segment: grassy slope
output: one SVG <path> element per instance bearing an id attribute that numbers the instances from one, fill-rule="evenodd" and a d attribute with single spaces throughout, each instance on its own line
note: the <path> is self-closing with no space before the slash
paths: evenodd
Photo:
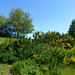
<path id="1" fill-rule="evenodd" d="M 0 64 L 0 75 L 11 75 L 10 71 L 11 65 L 4 64 Z M 75 75 L 75 69 L 74 69 L 67 67 L 63 69 L 58 70 L 61 72 L 61 75 Z M 47 75 L 51 75 L 49 74 L 47 73 Z"/>
<path id="2" fill-rule="evenodd" d="M 0 37 L 0 44 L 5 40 L 8 38 Z"/>
<path id="3" fill-rule="evenodd" d="M 10 38 L 0 37 L 0 44 L 4 41 L 8 39 L 12 39 L 16 40 L 18 38 Z"/>
<path id="4" fill-rule="evenodd" d="M 4 64 L 0 64 L 0 75 L 11 75 L 10 72 L 11 65 Z"/>
<path id="5" fill-rule="evenodd" d="M 75 69 L 68 67 L 61 69 L 58 71 L 61 72 L 61 75 L 75 75 Z"/>

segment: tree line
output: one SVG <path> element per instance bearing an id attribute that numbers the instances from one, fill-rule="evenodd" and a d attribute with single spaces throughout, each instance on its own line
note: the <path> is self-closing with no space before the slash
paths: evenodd
<path id="1" fill-rule="evenodd" d="M 30 14 L 25 12 L 20 8 L 14 9 L 13 7 L 9 14 L 9 16 L 7 19 L 2 13 L 0 16 L 0 36 L 3 37 L 1 36 L 6 37 L 11 37 L 14 32 L 18 33 L 17 34 L 16 38 L 17 37 L 18 38 L 21 33 L 22 35 L 30 33 L 34 31 L 34 27 L 32 23 L 32 20 L 34 19 L 30 18 Z M 68 29 L 68 33 L 72 36 L 75 37 L 75 19 L 72 20 L 69 30 Z"/>

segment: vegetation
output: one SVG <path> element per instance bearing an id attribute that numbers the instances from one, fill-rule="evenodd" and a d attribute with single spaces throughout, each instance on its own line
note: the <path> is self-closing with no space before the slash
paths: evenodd
<path id="1" fill-rule="evenodd" d="M 30 14 L 29 13 L 26 13 L 21 10 L 20 8 L 14 9 L 11 10 L 11 12 L 9 13 L 9 17 L 7 18 L 4 17 L 3 15 L 0 16 L 0 34 L 2 34 L 2 35 L 0 35 L 0 36 L 3 36 L 6 37 L 6 36 L 12 36 L 13 32 L 16 32 L 17 33 L 17 37 L 19 37 L 20 34 L 24 35 L 23 34 L 27 34 L 30 33 L 35 30 L 33 29 L 34 26 L 32 25 L 32 19 L 30 18 Z M 4 35 L 3 35 L 4 34 Z"/>
<path id="2" fill-rule="evenodd" d="M 1 13 L 0 20 L 0 33 L 2 29 L 2 33 L 3 31 L 3 30 L 6 26 L 4 20 L 5 22 L 5 18 Z"/>
<path id="3" fill-rule="evenodd" d="M 6 21 L 5 15 L 4 17 L 1 13 L 0 20 L 0 36 L 3 37 L 3 36 L 6 37 L 10 36 L 6 29 L 7 28 Z"/>
<path id="4" fill-rule="evenodd" d="M 74 19 L 71 24 L 69 30 L 70 31 L 68 31 L 71 36 L 75 37 L 75 19 Z"/>
<path id="5" fill-rule="evenodd" d="M 17 40 L 11 39 L 5 40 L 5 41 L 1 43 L 0 48 L 0 61 L 1 65 L 3 63 L 12 65 L 12 67 L 10 69 L 10 73 L 14 75 L 18 75 L 16 74 L 22 75 L 26 75 L 24 74 L 28 75 L 31 74 L 31 75 L 35 74 L 33 75 L 46 75 L 44 74 L 51 75 L 61 75 L 59 74 L 63 75 L 63 70 L 66 74 L 66 71 L 64 71 L 64 68 L 71 69 L 69 70 L 73 69 L 72 72 L 73 74 L 75 67 L 75 48 L 73 47 L 74 39 L 75 38 L 73 38 L 68 34 L 62 34 L 62 35 L 58 33 L 54 32 L 47 31 L 49 32 L 45 33 L 41 32 L 41 34 L 38 34 L 37 38 L 35 33 L 34 32 L 35 37 L 34 39 L 22 38 L 18 38 Z M 37 31 L 36 33 L 38 33 Z"/>
<path id="6" fill-rule="evenodd" d="M 11 75 L 10 71 L 11 65 L 4 64 L 0 64 L 0 75 Z"/>
<path id="7" fill-rule="evenodd" d="M 73 35 L 72 37 L 69 33 L 65 34 L 62 34 L 62 35 L 58 32 L 51 32 L 49 31 L 45 33 L 37 31 L 33 35 L 33 39 L 29 38 L 25 38 L 24 36 L 21 36 L 17 38 L 12 38 L 14 37 L 8 38 L 3 37 L 5 38 L 0 37 L 0 75 L 31 75 L 70 75 L 68 74 L 73 75 L 75 74 L 75 46 L 74 48 L 75 42 L 74 44 L 75 39 Z M 25 13 L 20 9 L 12 9 L 9 18 L 5 21 L 3 20 L 5 20 L 3 16 L 2 15 L 0 16 L 1 20 L 1 28 L 3 25 L 3 29 L 5 28 L 5 24 L 11 26 L 8 29 L 10 28 L 10 30 L 12 29 L 12 33 L 13 31 L 17 32 L 17 34 L 21 33 L 24 34 L 29 33 L 33 31 L 33 25 L 31 24 L 32 20 L 33 19 L 29 19 L 29 14 Z M 24 29 L 22 28 L 26 27 L 26 29 Z M 12 26 L 13 28 L 11 28 Z M 19 29 L 20 27 L 21 29 Z M 23 31 L 21 30 L 23 29 Z"/>

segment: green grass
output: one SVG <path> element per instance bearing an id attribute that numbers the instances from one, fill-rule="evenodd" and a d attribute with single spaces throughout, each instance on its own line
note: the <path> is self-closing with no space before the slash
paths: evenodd
<path id="1" fill-rule="evenodd" d="M 75 75 L 75 69 L 69 67 L 65 67 L 65 68 L 59 70 L 61 71 L 61 75 Z"/>
<path id="2" fill-rule="evenodd" d="M 11 65 L 4 64 L 0 64 L 0 75 L 11 75 L 10 71 Z M 61 75 L 75 75 L 75 69 L 68 67 L 66 67 L 62 69 L 59 69 L 59 72 L 61 72 Z M 51 75 L 48 73 L 46 73 L 46 75 Z"/>
<path id="3" fill-rule="evenodd" d="M 6 40 L 8 39 L 12 39 L 17 40 L 17 38 L 10 38 L 6 37 L 8 38 L 4 37 L 0 37 L 0 44 Z"/>
<path id="4" fill-rule="evenodd" d="M 0 75 L 11 75 L 10 72 L 11 65 L 4 64 L 0 64 Z"/>
<path id="5" fill-rule="evenodd" d="M 0 44 L 5 40 L 8 38 L 2 37 L 0 37 Z"/>

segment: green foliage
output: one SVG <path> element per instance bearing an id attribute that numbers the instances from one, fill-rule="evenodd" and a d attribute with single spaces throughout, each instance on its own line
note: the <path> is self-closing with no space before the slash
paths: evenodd
<path id="1" fill-rule="evenodd" d="M 11 64 L 13 62 L 17 61 L 19 59 L 15 57 L 14 54 L 12 47 L 13 43 L 14 40 L 8 40 L 10 39 L 6 40 L 2 43 L 1 42 L 0 49 L 0 62 L 3 63 L 7 63 Z"/>
<path id="2" fill-rule="evenodd" d="M 7 23 L 10 27 L 9 30 L 13 32 L 17 32 L 17 38 L 19 35 L 19 33 L 23 34 L 32 33 L 30 32 L 34 31 L 32 23 L 32 19 L 30 18 L 30 14 L 28 13 L 23 12 L 20 8 L 16 8 L 18 9 L 12 9 L 9 15 L 9 18 L 7 19 Z M 14 28 L 11 28 L 12 27 Z"/>
<path id="3" fill-rule="evenodd" d="M 0 44 L 3 42 L 5 42 L 3 41 L 9 38 L 1 37 L 0 38 Z"/>
<path id="4" fill-rule="evenodd" d="M 60 46 L 61 47 L 64 42 L 66 45 L 64 48 L 68 48 L 66 49 L 73 47 L 74 40 L 68 33 L 67 35 L 63 34 L 61 35 L 60 33 L 56 32 L 52 32 L 48 31 L 47 33 L 39 32 L 40 31 L 36 32 L 33 34 L 34 40 L 33 39 L 34 43 L 36 40 L 36 43 L 40 44 L 38 43 L 47 43 L 52 46 Z M 69 44 L 70 44 L 70 45 L 69 46 Z"/>
<path id="5" fill-rule="evenodd" d="M 36 51 L 35 49 L 35 54 L 30 58 L 29 59 L 25 59 L 25 61 L 18 61 L 12 65 L 11 72 L 15 74 L 21 74 L 21 75 L 30 73 L 31 74 L 38 75 L 38 73 L 44 75 L 44 74 L 48 74 L 51 75 L 49 74 L 54 75 L 60 75 L 61 71 L 60 72 L 59 68 L 64 68 L 69 66 L 70 67 L 74 66 L 73 62 L 74 63 L 75 62 L 71 60 L 71 57 L 74 57 L 75 51 L 74 53 L 73 49 L 71 50 L 67 49 L 69 50 L 63 50 L 63 49 L 59 47 L 58 49 L 58 47 L 54 47 L 54 48 L 49 46 L 48 44 L 43 44 L 42 48 L 36 53 Z M 37 49 L 39 46 L 38 44 Z"/>
<path id="6" fill-rule="evenodd" d="M 0 64 L 0 75 L 12 75 L 10 73 L 10 69 L 11 65 L 4 64 Z"/>
<path id="7" fill-rule="evenodd" d="M 34 39 L 37 43 L 44 43 L 42 42 L 47 43 L 49 44 L 51 41 L 53 42 L 61 37 L 61 35 L 57 32 L 58 33 L 47 31 L 49 32 L 45 33 L 37 31 L 37 33 L 36 31 L 33 35 Z M 51 43 L 51 45 L 52 45 L 52 44 Z"/>
<path id="8" fill-rule="evenodd" d="M 56 65 L 57 66 L 62 66 L 61 63 L 65 62 L 63 61 L 66 56 L 67 61 L 66 59 L 65 61 L 69 63 L 72 62 L 70 60 L 71 56 L 74 56 L 74 53 L 70 50 L 63 50 L 61 47 L 57 48 L 59 47 L 52 48 L 54 47 L 47 47 L 49 46 L 45 47 L 46 46 L 42 47 L 41 52 L 37 53 L 39 54 L 35 54 L 34 53 L 33 58 L 37 64 L 43 64 L 41 65 L 45 64 L 44 65 L 51 63 L 50 64 L 52 67 Z M 67 64 L 67 63 L 66 62 L 66 64 Z"/>
<path id="9" fill-rule="evenodd" d="M 37 64 L 35 64 L 35 62 L 30 59 L 28 59 L 24 61 L 18 61 L 13 64 L 10 70 L 11 70 L 11 73 L 15 75 L 19 74 L 20 75 L 39 75 L 37 74 L 42 75 L 43 75 L 42 70 L 41 72 Z"/>
<path id="10" fill-rule="evenodd" d="M 68 67 L 64 67 L 66 68 L 59 68 L 59 70 L 60 74 L 58 75 L 74 75 L 75 73 L 75 69 Z"/>
<path id="11" fill-rule="evenodd" d="M 73 20 L 72 21 L 68 32 L 71 36 L 75 37 L 75 19 Z"/>
<path id="12" fill-rule="evenodd" d="M 19 40 L 14 42 L 13 45 L 13 49 L 15 52 L 16 57 L 17 57 L 22 60 L 28 58 L 32 56 L 32 46 L 33 48 L 32 43 L 29 39 L 19 39 Z"/>
<path id="13" fill-rule="evenodd" d="M 1 13 L 0 18 L 0 30 L 3 30 L 6 26 L 5 18 Z"/>
<path id="14" fill-rule="evenodd" d="M 60 35 L 59 33 L 51 32 L 44 33 L 36 32 L 35 36 L 34 34 L 34 39 L 30 39 L 29 37 L 29 39 L 22 37 L 24 38 L 19 38 L 16 40 L 5 40 L 2 44 L 1 42 L 0 49 L 0 63 L 7 63 L 11 64 L 12 62 L 13 64 L 11 70 L 11 72 L 15 75 L 19 74 L 24 75 L 22 74 L 26 75 L 24 74 L 38 75 L 38 72 L 41 75 L 60 75 L 61 73 L 62 72 L 58 69 L 61 68 L 70 67 L 75 69 L 75 48 L 73 48 L 74 39 L 68 34 L 64 34 Z M 19 61 L 16 60 L 21 60 Z M 13 63 L 13 62 L 14 62 L 16 63 Z M 15 61 L 16 61 L 18 61 L 16 62 Z"/>
<path id="15" fill-rule="evenodd" d="M 0 36 L 2 37 L 6 37 L 10 36 L 7 30 L 8 29 L 4 29 L 7 28 L 6 21 L 5 15 L 4 17 L 1 13 L 0 18 Z"/>
<path id="16" fill-rule="evenodd" d="M 21 38 L 20 39 L 14 40 L 8 40 L 10 39 L 3 41 L 5 42 L 1 43 L 0 48 L 0 62 L 5 63 L 10 63 L 10 64 L 18 60 L 22 60 L 30 57 L 33 55 L 32 49 L 34 48 L 34 45 L 33 45 L 31 40 L 29 39 L 23 38 L 25 39 Z"/>

